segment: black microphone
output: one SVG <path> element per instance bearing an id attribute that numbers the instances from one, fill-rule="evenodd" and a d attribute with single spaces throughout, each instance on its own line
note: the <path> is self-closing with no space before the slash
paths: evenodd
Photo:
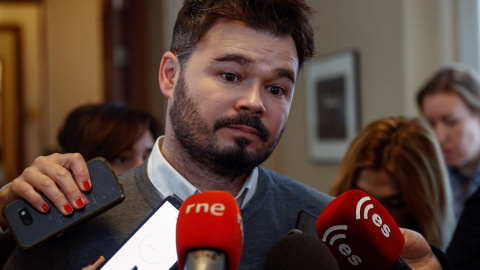
<path id="1" fill-rule="evenodd" d="M 316 237 L 302 233 L 298 230 L 291 230 L 286 236 L 275 243 L 267 253 L 265 260 L 264 270 L 290 270 L 294 269 L 311 270 L 338 270 L 339 268 L 333 256 L 329 250 L 318 237 Z"/>

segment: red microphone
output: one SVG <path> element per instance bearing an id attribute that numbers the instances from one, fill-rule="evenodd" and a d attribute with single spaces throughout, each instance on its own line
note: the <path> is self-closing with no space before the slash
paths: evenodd
<path id="1" fill-rule="evenodd" d="M 198 193 L 187 198 L 180 208 L 176 228 L 176 243 L 179 269 L 187 269 L 191 270 L 196 269 L 223 269 L 236 270 L 240 262 L 242 252 L 243 240 L 243 225 L 240 210 L 235 199 L 231 194 L 221 191 L 212 191 L 208 192 Z"/>
<path id="2" fill-rule="evenodd" d="M 319 217 L 316 224 L 316 229 L 319 237 L 327 246 L 336 259 L 338 264 L 345 270 L 356 269 L 356 270 L 383 269 L 411 269 L 400 256 L 405 240 L 397 225 L 386 209 L 377 201 L 366 193 L 359 190 L 352 190 L 342 194 L 328 204 Z"/>

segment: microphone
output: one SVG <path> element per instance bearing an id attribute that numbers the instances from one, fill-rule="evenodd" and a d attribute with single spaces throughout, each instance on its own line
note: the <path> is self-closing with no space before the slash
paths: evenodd
<path id="1" fill-rule="evenodd" d="M 316 270 L 320 269 L 325 270 L 338 270 L 339 268 L 333 256 L 327 247 L 317 237 L 307 234 L 305 234 L 298 230 L 297 231 L 291 230 L 286 236 L 275 243 L 267 253 L 265 260 L 264 270 L 289 270 L 293 269 L 312 270 Z"/>
<path id="2" fill-rule="evenodd" d="M 405 240 L 397 225 L 386 209 L 376 200 L 364 192 L 359 190 L 350 190 L 340 195 L 327 205 L 318 218 L 316 225 L 316 229 L 319 237 L 328 247 L 340 266 L 345 270 L 390 269 L 400 270 L 401 269 L 411 269 L 403 260 L 400 256 Z"/>
<path id="3" fill-rule="evenodd" d="M 242 252 L 243 240 L 243 225 L 240 210 L 235 199 L 231 194 L 221 191 L 210 191 L 192 195 L 185 200 L 179 210 L 179 214 L 176 227 L 176 243 L 179 269 L 190 270 L 236 270 L 240 262 Z"/>

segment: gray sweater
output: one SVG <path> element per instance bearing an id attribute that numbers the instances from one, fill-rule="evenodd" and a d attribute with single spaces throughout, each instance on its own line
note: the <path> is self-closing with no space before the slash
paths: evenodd
<path id="1" fill-rule="evenodd" d="M 49 241 L 42 246 L 30 251 L 24 251 L 16 247 L 5 265 L 3 269 L 81 269 L 89 264 L 100 255 L 105 256 L 107 260 L 116 252 L 124 241 L 164 198 L 148 179 L 146 167 L 147 161 L 144 164 L 124 174 L 119 177 L 125 190 L 125 200 L 119 205 L 95 218 L 84 223 L 68 231 L 61 237 Z M 304 209 L 318 216 L 322 210 L 333 198 L 309 187 L 260 166 L 258 187 L 253 197 L 242 210 L 242 216 L 244 224 L 244 243 L 242 257 L 239 269 L 251 270 L 258 269 L 263 269 L 264 257 L 272 245 L 294 227 L 297 215 L 300 210 Z"/>

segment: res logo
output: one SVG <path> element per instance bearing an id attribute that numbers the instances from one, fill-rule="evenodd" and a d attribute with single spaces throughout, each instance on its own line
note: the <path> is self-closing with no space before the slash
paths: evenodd
<path id="1" fill-rule="evenodd" d="M 335 243 L 336 240 L 341 239 L 346 239 L 346 233 L 348 226 L 346 225 L 335 225 L 326 230 L 324 234 L 323 233 L 322 241 L 329 244 L 333 247 Z M 338 246 L 338 250 L 342 255 L 347 256 L 347 259 L 351 264 L 356 266 L 362 262 L 361 258 L 359 256 L 352 254 L 352 250 L 350 246 L 348 244 L 344 243 L 340 243 Z M 328 238 L 331 233 L 335 233 L 334 234 L 327 243 L 327 240 Z"/>
<path id="2" fill-rule="evenodd" d="M 389 238 L 391 230 L 387 224 L 383 224 L 383 221 L 381 217 L 376 213 L 374 213 L 371 217 L 373 224 L 380 228 L 383 235 L 387 238 Z M 362 219 L 361 218 L 361 211 L 362 205 L 366 202 L 371 200 L 370 196 L 365 196 L 358 201 L 356 208 L 356 220 Z M 371 203 L 366 205 L 363 214 L 363 219 L 366 220 L 368 219 L 368 215 L 370 210 L 374 208 L 373 204 Z"/>
<path id="3" fill-rule="evenodd" d="M 359 265 L 363 260 L 357 255 L 353 254 L 351 247 L 347 243 L 347 234 L 348 225 L 334 225 L 327 229 L 324 233 L 322 237 L 322 241 L 331 246 L 334 247 L 337 240 L 339 240 L 338 250 L 342 255 L 347 256 L 347 260 L 354 266 Z M 371 203 L 366 204 L 362 214 L 362 208 L 365 203 L 371 200 L 370 196 L 365 196 L 358 201 L 356 207 L 355 216 L 355 220 L 359 220 L 363 218 L 363 220 L 369 220 L 369 215 L 370 211 L 374 212 L 374 205 Z M 391 231 L 387 224 L 383 224 L 383 221 L 379 214 L 373 213 L 371 216 L 371 220 L 374 225 L 380 228 L 383 235 L 388 239 Z M 344 239 L 344 241 L 340 240 L 338 239 Z"/>

